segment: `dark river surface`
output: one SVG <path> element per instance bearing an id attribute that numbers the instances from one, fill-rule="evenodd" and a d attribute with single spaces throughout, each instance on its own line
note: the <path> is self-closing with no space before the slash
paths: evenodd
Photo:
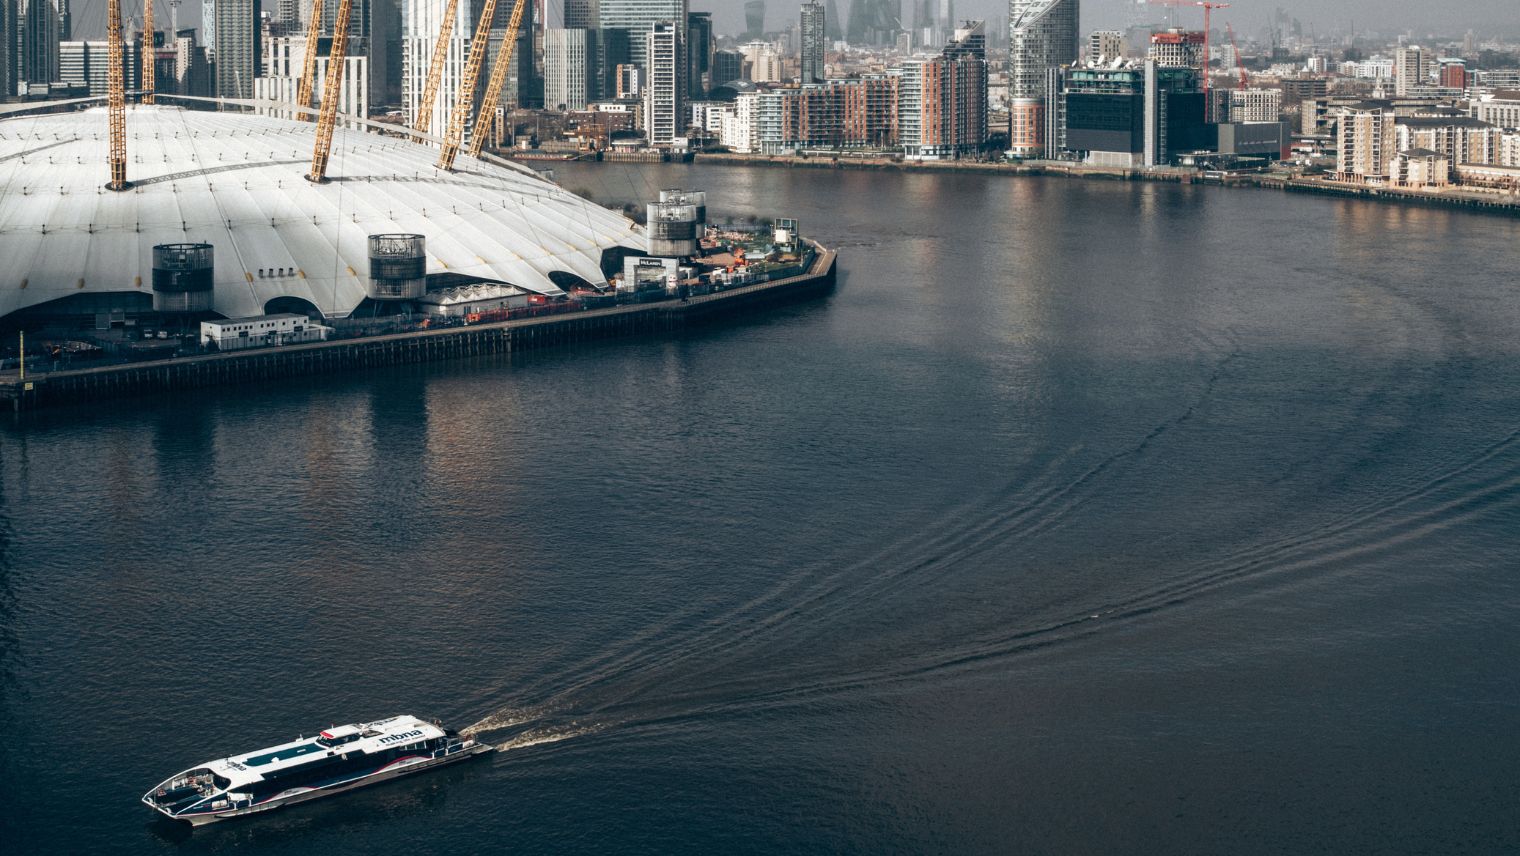
<path id="1" fill-rule="evenodd" d="M 559 180 L 603 200 L 646 199 L 663 186 L 707 189 L 714 214 L 788 214 L 843 255 L 839 287 L 830 297 L 674 338 L 628 340 L 498 360 L 411 367 L 38 414 L 0 426 L 0 846 L 10 853 L 974 853 L 1107 854 L 1516 853 L 1520 834 L 1520 220 L 1262 192 L 1079 181 L 750 169 L 562 166 Z M 503 751 L 484 760 L 259 818 L 188 831 L 154 821 L 137 797 L 172 771 L 339 723 L 402 712 L 479 726 Z"/>

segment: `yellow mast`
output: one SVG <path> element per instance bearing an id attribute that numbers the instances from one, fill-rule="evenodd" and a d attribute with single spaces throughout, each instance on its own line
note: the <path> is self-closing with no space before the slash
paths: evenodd
<path id="1" fill-rule="evenodd" d="M 511 16 L 505 39 L 502 44 L 475 121 L 468 152 L 471 157 L 479 157 L 486 134 L 483 127 L 494 121 L 494 115 L 498 105 L 510 63 L 512 58 L 525 5 L 525 0 L 516 0 Z"/>
<path id="2" fill-rule="evenodd" d="M 110 180 L 107 187 L 112 190 L 121 191 L 130 187 L 126 177 L 125 102 L 123 63 L 123 43 L 120 13 L 120 0 L 108 0 L 108 103 L 109 125 L 109 158 Z"/>
<path id="3" fill-rule="evenodd" d="M 458 90 L 454 107 L 446 133 L 437 167 L 450 172 L 463 139 L 464 127 L 473 106 L 474 91 L 489 42 L 489 37 L 497 0 L 484 0 L 480 18 L 472 41 L 466 66 Z"/>
<path id="4" fill-rule="evenodd" d="M 300 108 L 310 108 L 314 85 L 319 37 L 323 10 L 325 5 L 324 0 L 312 0 L 312 7 L 309 19 L 301 77 L 298 82 L 297 103 Z M 310 117 L 303 111 L 298 111 L 295 117 L 299 120 L 306 120 Z"/>
<path id="5" fill-rule="evenodd" d="M 141 102 L 150 105 L 155 103 L 154 97 L 156 88 L 156 51 L 154 35 L 153 0 L 144 0 L 142 44 L 140 59 L 140 72 L 142 95 Z"/>
<path id="6" fill-rule="evenodd" d="M 325 174 L 328 162 L 345 69 L 345 59 L 351 13 L 351 0 L 341 0 L 334 27 L 334 36 L 329 56 L 329 64 L 319 111 L 316 141 L 311 167 L 308 179 L 316 184 L 326 180 Z"/>
<path id="7" fill-rule="evenodd" d="M 449 43 L 457 14 L 458 0 L 449 0 L 441 28 L 432 57 L 430 69 L 419 105 L 417 117 L 414 128 L 418 133 L 427 133 L 431 122 L 434 109 L 434 103 L 440 84 L 444 69 Z"/>

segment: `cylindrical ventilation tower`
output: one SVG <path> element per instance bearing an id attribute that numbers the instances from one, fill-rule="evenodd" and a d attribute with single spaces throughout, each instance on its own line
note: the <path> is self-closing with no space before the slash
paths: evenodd
<path id="1" fill-rule="evenodd" d="M 214 252 L 213 245 L 206 243 L 178 243 L 153 246 L 152 290 L 154 310 L 161 313 L 203 313 L 212 311 L 213 302 Z"/>
<path id="2" fill-rule="evenodd" d="M 425 237 L 417 234 L 382 234 L 369 236 L 370 282 L 367 295 L 374 300 L 410 300 L 423 297 L 426 287 L 426 268 Z"/>
<path id="3" fill-rule="evenodd" d="M 707 216 L 706 195 L 704 191 L 691 191 L 675 189 L 660 191 L 660 203 L 676 203 L 687 204 L 695 206 L 697 211 L 697 233 L 699 237 L 705 232 L 708 220 Z"/>
<path id="4" fill-rule="evenodd" d="M 648 204 L 647 211 L 648 254 L 655 257 L 674 258 L 694 257 L 698 253 L 697 208 L 692 204 L 659 202 Z"/>

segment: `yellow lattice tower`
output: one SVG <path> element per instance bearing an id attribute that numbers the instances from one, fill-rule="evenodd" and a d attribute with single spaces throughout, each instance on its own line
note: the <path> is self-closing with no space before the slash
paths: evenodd
<path id="1" fill-rule="evenodd" d="M 153 0 L 144 0 L 142 44 L 140 55 L 140 74 L 142 94 L 141 99 L 142 103 L 151 105 L 155 103 L 156 77 L 156 49 L 154 35 Z"/>
<path id="2" fill-rule="evenodd" d="M 482 64 L 489 45 L 489 37 L 497 0 L 485 0 L 474 36 L 471 43 L 469 56 L 458 90 L 454 107 L 446 133 L 437 167 L 450 172 L 462 142 L 465 124 L 472 109 L 474 92 Z"/>
<path id="3" fill-rule="evenodd" d="M 123 57 L 123 39 L 120 12 L 120 0 L 108 0 L 108 104 L 109 126 L 109 157 L 110 179 L 107 188 L 118 191 L 127 189 L 130 185 L 127 180 L 125 126 L 125 99 Z"/>
<path id="4" fill-rule="evenodd" d="M 309 19 L 301 77 L 298 82 L 297 103 L 302 110 L 297 112 L 296 119 L 305 120 L 310 116 L 303 110 L 310 107 L 315 78 L 319 37 L 322 15 L 325 5 L 324 0 L 312 0 L 312 7 Z"/>
<path id="5" fill-rule="evenodd" d="M 440 84 L 443 73 L 450 40 L 457 15 L 458 0 L 449 0 L 442 25 L 432 57 L 428 76 L 419 106 L 414 128 L 418 133 L 427 133 L 430 126 L 434 109 L 434 103 Z"/>
<path id="6" fill-rule="evenodd" d="M 336 17 L 327 73 L 319 111 L 316 143 L 308 179 L 315 183 L 323 183 L 328 162 L 345 71 L 345 59 L 351 13 L 351 0 L 341 0 Z"/>
<path id="7" fill-rule="evenodd" d="M 468 152 L 471 157 L 479 157 L 486 136 L 485 129 L 493 122 L 514 50 L 526 0 L 516 0 L 505 37 L 501 46 L 475 121 Z"/>

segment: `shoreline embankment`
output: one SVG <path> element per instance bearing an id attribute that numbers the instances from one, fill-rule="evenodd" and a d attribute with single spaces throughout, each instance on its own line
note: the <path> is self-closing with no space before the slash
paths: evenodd
<path id="1" fill-rule="evenodd" d="M 907 161 L 893 158 L 813 156 L 750 155 L 720 153 L 698 153 L 692 160 L 695 164 L 924 173 L 979 174 L 1012 177 L 1059 177 L 1114 181 L 1194 184 L 1274 190 L 1462 210 L 1520 217 L 1520 194 L 1510 194 L 1452 191 L 1426 191 L 1355 184 L 1318 179 L 1267 174 L 1231 172 L 1213 173 L 1187 169 L 1156 169 L 1094 166 L 1085 164 L 1054 162 L 997 163 L 973 161 Z"/>
<path id="2" fill-rule="evenodd" d="M 24 380 L 14 373 L 0 379 L 0 405 L 18 413 L 43 408 L 160 393 L 260 382 L 362 369 L 504 354 L 620 337 L 672 334 L 687 327 L 735 316 L 738 312 L 797 301 L 827 293 L 836 283 L 837 252 L 815 244 L 817 250 L 812 266 L 800 275 L 688 298 L 594 309 L 544 317 L 483 323 L 466 326 L 232 352 L 28 375 Z"/>

